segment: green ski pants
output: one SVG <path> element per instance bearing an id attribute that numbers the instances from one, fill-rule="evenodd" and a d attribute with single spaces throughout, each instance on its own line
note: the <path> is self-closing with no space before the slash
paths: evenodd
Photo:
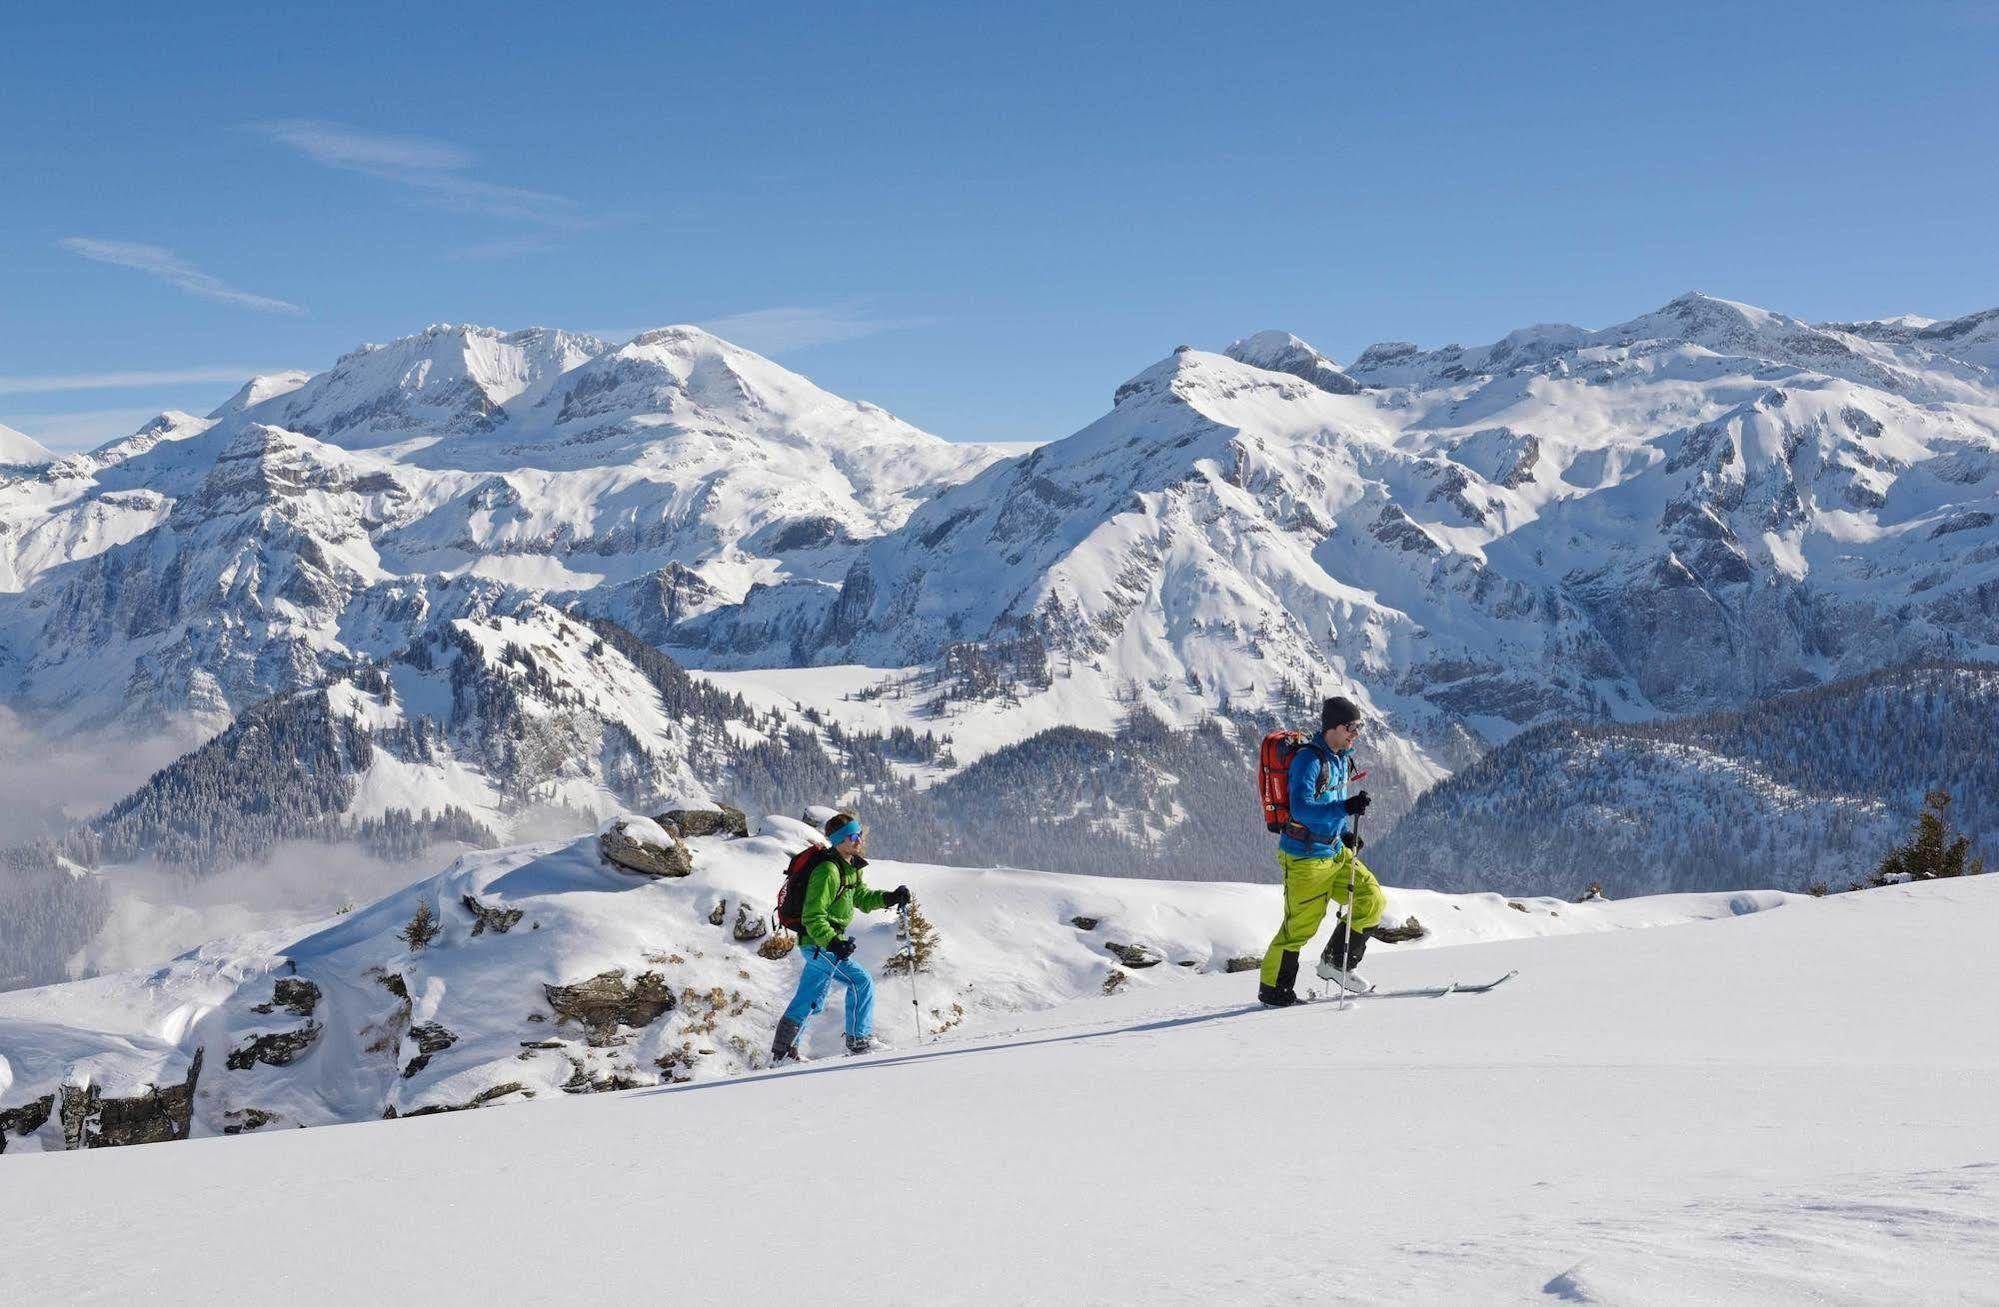
<path id="1" fill-rule="evenodd" d="M 1285 917 L 1263 960 L 1260 976 L 1263 985 L 1276 985 L 1283 953 L 1302 951 L 1318 931 L 1331 903 L 1351 904 L 1350 929 L 1364 931 L 1379 923 L 1386 909 L 1386 898 L 1376 878 L 1350 851 L 1343 848 L 1332 857 L 1302 858 L 1280 851 L 1276 854 L 1284 875 Z"/>

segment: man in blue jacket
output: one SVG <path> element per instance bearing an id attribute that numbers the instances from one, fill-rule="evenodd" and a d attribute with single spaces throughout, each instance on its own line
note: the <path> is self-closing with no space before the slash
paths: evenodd
<path id="1" fill-rule="evenodd" d="M 1352 747 L 1361 728 L 1361 714 L 1354 701 L 1340 695 L 1323 701 L 1321 735 L 1298 749 L 1290 765 L 1288 784 L 1291 824 L 1281 835 L 1277 857 L 1284 874 L 1285 919 L 1268 949 L 1260 973 L 1259 1001 L 1272 1007 L 1288 1006 L 1299 1002 L 1295 987 L 1300 951 L 1312 940 L 1332 902 L 1349 906 L 1349 912 L 1332 933 L 1316 973 L 1356 994 L 1371 988 L 1354 973 L 1365 948 L 1367 931 L 1380 922 L 1387 902 L 1376 877 L 1357 859 L 1363 842 L 1349 823 L 1367 810 L 1372 798 L 1366 790 L 1347 793 L 1353 773 Z"/>

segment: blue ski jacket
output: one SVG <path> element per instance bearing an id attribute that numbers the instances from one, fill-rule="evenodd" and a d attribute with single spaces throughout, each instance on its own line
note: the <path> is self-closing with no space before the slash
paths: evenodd
<path id="1" fill-rule="evenodd" d="M 1348 821 L 1344 806 L 1353 769 L 1351 750 L 1332 752 L 1321 740 L 1315 739 L 1297 751 L 1291 762 L 1288 780 L 1290 815 L 1293 821 L 1307 828 L 1315 838 L 1309 843 L 1288 833 L 1280 836 L 1279 849 L 1295 857 L 1319 858 L 1335 856 L 1342 847 L 1339 836 Z"/>

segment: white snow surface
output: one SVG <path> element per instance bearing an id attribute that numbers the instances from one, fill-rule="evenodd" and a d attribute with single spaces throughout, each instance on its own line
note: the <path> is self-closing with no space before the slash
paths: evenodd
<path id="1" fill-rule="evenodd" d="M 45 464 L 54 461 L 54 455 L 38 442 L 27 434 L 0 423 L 0 464 L 29 465 Z"/>
<path id="2" fill-rule="evenodd" d="M 8 1143 L 0 1216 L 10 1231 L 9 1288 L 27 1302 L 212 1301 L 217 1266 L 299 1303 L 384 1299 L 420 1282 L 432 1302 L 572 1302 L 579 1282 L 607 1299 L 657 1293 L 664 1270 L 651 1259 L 602 1256 L 610 1231 L 673 1231 L 675 1296 L 713 1302 L 754 1294 L 773 1264 L 826 1268 L 814 1296 L 837 1302 L 1992 1302 L 1999 1277 L 1999 1100 L 1974 1090 L 1999 1072 L 1999 1027 L 1957 1001 L 1998 983 L 1999 877 L 1894 887 L 1815 900 L 1769 893 L 1575 904 L 1391 892 L 1392 916 L 1414 912 L 1436 931 L 1423 946 L 1374 945 L 1363 970 L 1383 988 L 1519 976 L 1490 994 L 1261 1011 L 1248 1002 L 1254 976 L 1214 974 L 1219 957 L 1260 947 L 1276 916 L 1275 890 L 877 864 L 871 880 L 912 884 L 941 939 L 920 991 L 933 1028 L 964 1006 L 963 1023 L 918 1042 L 902 976 L 881 981 L 880 1030 L 896 1047 L 865 1059 L 838 1057 L 835 1016 L 814 1022 L 805 1065 L 776 1072 L 731 1065 L 726 1035 L 764 1040 L 798 964 L 757 959 L 706 920 L 708 905 L 773 887 L 782 843 L 697 840 L 694 877 L 640 882 L 605 868 L 588 841 L 483 854 L 304 938 L 252 937 L 207 947 L 160 970 L 0 996 L 0 1106 L 83 1066 L 119 1084 L 180 1075 L 187 1048 L 208 1046 L 195 1133 L 253 1102 L 281 1117 L 248 1137 L 36 1157 L 51 1128 Z M 580 1063 L 594 1073 L 674 1048 L 703 1003 L 689 999 L 618 1049 L 587 1049 L 574 1026 L 523 1022 L 545 983 L 570 983 L 653 951 L 678 988 L 738 990 L 751 1006 L 697 1036 L 691 1081 L 582 1098 L 548 1092 Z M 289 1067 L 223 1071 L 223 1047 L 257 1027 L 249 1003 L 268 999 L 283 956 L 323 987 L 321 1041 Z M 458 1040 L 410 1079 L 359 1047 L 395 1006 L 372 968 L 404 976 L 414 1022 L 446 1026 Z M 404 1106 L 461 1101 L 504 1080 L 541 1093 L 528 1107 L 299 1132 L 284 1125 L 378 1115 L 381 1093 Z M 1098 998 L 1110 941 L 1152 943 L 1168 960 Z M 421 897 L 437 904 L 446 933 L 415 958 L 391 934 Z M 464 892 L 528 915 L 506 935 L 470 936 Z M 868 961 L 886 956 L 889 929 L 875 916 L 854 932 Z M 812 1219 L 813 1200 L 839 1197 L 841 1219 Z"/>

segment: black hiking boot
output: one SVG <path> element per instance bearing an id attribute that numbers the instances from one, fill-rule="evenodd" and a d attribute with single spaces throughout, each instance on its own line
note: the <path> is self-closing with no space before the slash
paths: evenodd
<path id="1" fill-rule="evenodd" d="M 1260 985 L 1258 997 L 1260 1002 L 1268 1006 L 1279 1007 L 1291 1006 L 1301 1001 L 1295 989 L 1299 963 L 1299 954 L 1292 950 L 1281 954 L 1276 984 Z"/>
<path id="2" fill-rule="evenodd" d="M 1296 1005 L 1302 1001 L 1294 990 L 1259 984 L 1258 1001 L 1265 1006 L 1278 1008 Z"/>
<path id="3" fill-rule="evenodd" d="M 800 1023 L 787 1018 L 781 1019 L 776 1030 L 770 1055 L 770 1064 L 775 1066 L 788 1059 L 799 1060 L 796 1043 L 801 1031 Z"/>

